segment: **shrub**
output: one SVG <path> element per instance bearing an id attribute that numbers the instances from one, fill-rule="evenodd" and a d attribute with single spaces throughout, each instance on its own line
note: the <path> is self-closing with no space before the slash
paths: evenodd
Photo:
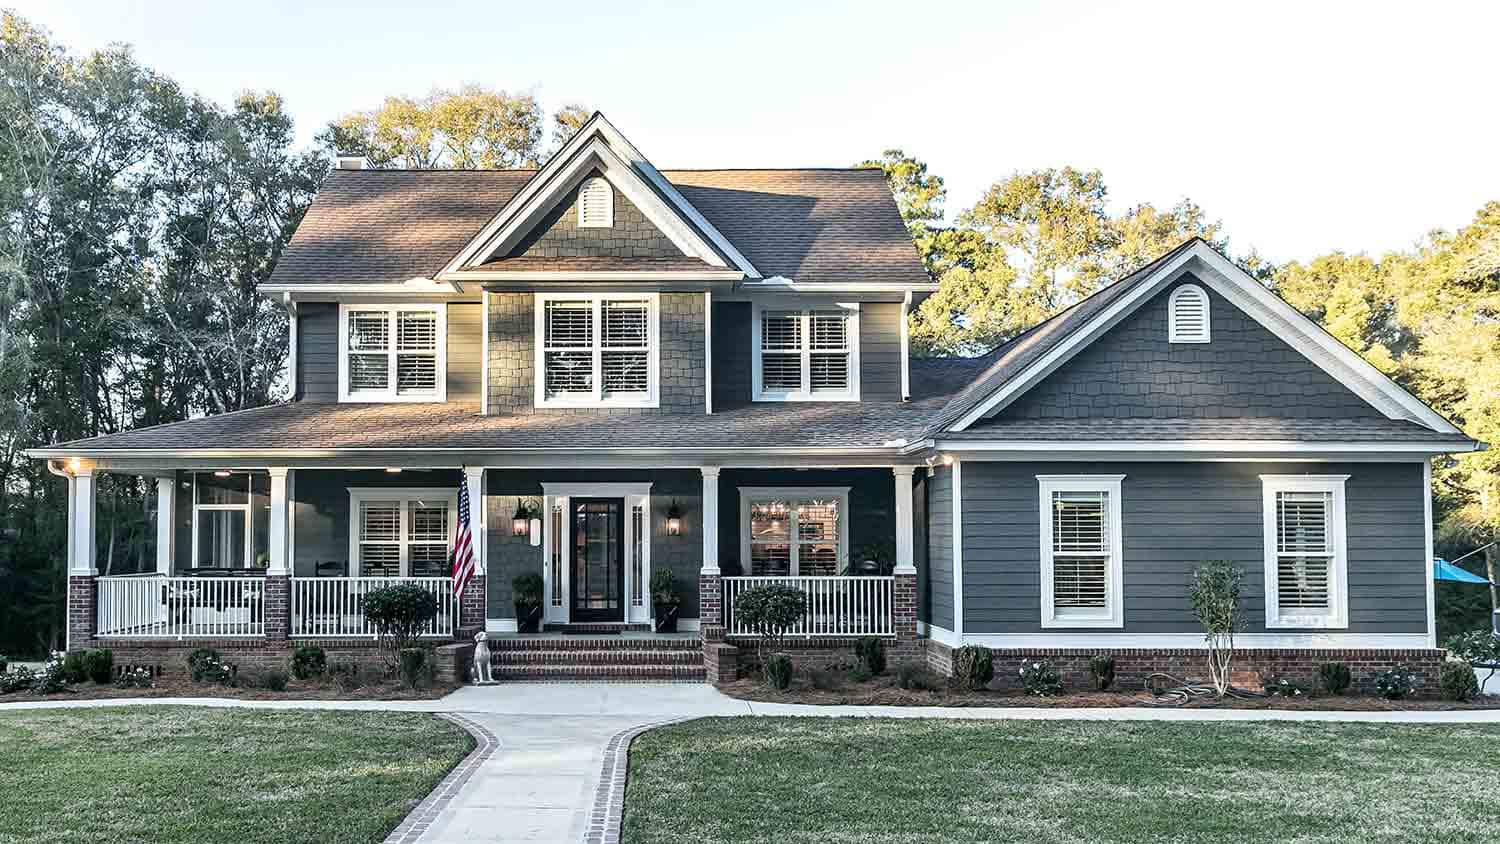
<path id="1" fill-rule="evenodd" d="M 428 654 L 427 650 L 422 648 L 404 648 L 399 653 L 399 678 L 403 687 L 411 689 L 421 688 L 426 685 Z"/>
<path id="2" fill-rule="evenodd" d="M 30 689 L 36 681 L 37 674 L 28 668 L 18 666 L 17 670 L 8 672 L 0 676 L 0 694 L 9 694 Z"/>
<path id="3" fill-rule="evenodd" d="M 1047 660 L 1027 660 L 1022 663 L 1019 674 L 1023 686 L 1027 694 L 1040 697 L 1056 696 L 1063 693 L 1064 687 L 1059 673 Z"/>
<path id="4" fill-rule="evenodd" d="M 1115 667 L 1114 658 L 1109 655 L 1094 655 L 1089 662 L 1089 670 L 1097 690 L 1102 691 L 1108 690 L 1115 680 Z"/>
<path id="5" fill-rule="evenodd" d="M 280 669 L 271 668 L 261 672 L 254 678 L 254 685 L 258 688 L 276 692 L 282 692 L 286 690 L 289 679 L 287 672 Z"/>
<path id="6" fill-rule="evenodd" d="M 112 682 L 114 672 L 112 651 L 108 649 L 91 649 L 84 652 L 84 665 L 88 678 L 97 684 L 104 685 Z"/>
<path id="7" fill-rule="evenodd" d="M 966 645 L 954 650 L 952 659 L 954 676 L 961 684 L 970 689 L 981 689 L 987 686 L 993 678 L 993 653 L 989 648 L 977 645 Z"/>
<path id="8" fill-rule="evenodd" d="M 734 611 L 738 621 L 748 627 L 758 636 L 757 655 L 763 664 L 767 664 L 764 652 L 768 646 L 774 651 L 779 648 L 787 630 L 804 616 L 806 609 L 806 594 L 793 587 L 778 584 L 749 588 L 740 593 L 735 600 Z"/>
<path id="9" fill-rule="evenodd" d="M 813 688 L 820 690 L 832 690 L 843 686 L 842 678 L 833 670 L 817 668 L 808 669 L 808 679 Z"/>
<path id="10" fill-rule="evenodd" d="M 1263 690 L 1266 695 L 1276 697 L 1299 697 L 1304 696 L 1309 692 L 1305 686 L 1285 677 L 1275 678 L 1263 678 Z"/>
<path id="11" fill-rule="evenodd" d="M 906 690 L 915 690 L 930 691 L 937 688 L 937 684 L 932 676 L 925 667 L 916 663 L 903 663 L 897 666 L 895 674 L 895 680 L 897 687 Z"/>
<path id="12" fill-rule="evenodd" d="M 766 681 L 772 688 L 784 691 L 790 687 L 793 673 L 793 667 L 791 659 L 784 654 L 777 653 L 767 657 L 764 663 L 764 673 Z"/>
<path id="13" fill-rule="evenodd" d="M 66 691 L 71 682 L 68 665 L 68 659 L 74 656 L 78 656 L 77 666 L 82 666 L 81 654 L 75 652 L 66 656 L 60 652 L 53 652 L 42 671 L 34 676 L 30 689 L 37 695 L 49 695 Z"/>
<path id="14" fill-rule="evenodd" d="M 377 629 L 380 645 L 389 657 L 408 649 L 437 615 L 439 607 L 437 597 L 426 588 L 412 583 L 399 583 L 374 589 L 365 595 L 363 609 L 365 617 Z"/>
<path id="15" fill-rule="evenodd" d="M 1486 682 L 1500 670 L 1500 637 L 1490 630 L 1474 630 L 1451 637 L 1444 646 L 1453 657 L 1475 666 L 1488 668 L 1489 672 L 1486 678 Z"/>
<path id="16" fill-rule="evenodd" d="M 67 683 L 79 683 L 88 679 L 88 671 L 84 651 L 72 651 L 61 658 L 60 670 L 63 680 Z"/>
<path id="17" fill-rule="evenodd" d="M 321 648 L 316 646 L 299 646 L 293 652 L 291 664 L 292 675 L 299 680 L 307 680 L 323 677 L 327 670 L 327 660 L 325 651 Z"/>
<path id="18" fill-rule="evenodd" d="M 544 589 L 544 582 L 540 573 L 529 572 L 516 576 L 512 581 L 512 595 L 519 632 L 535 632 L 537 623 L 541 618 Z"/>
<path id="19" fill-rule="evenodd" d="M 1440 692 L 1445 700 L 1461 702 L 1468 701 L 1479 694 L 1480 688 L 1473 668 L 1469 663 L 1461 661 L 1445 661 L 1441 667 L 1439 680 Z"/>
<path id="20" fill-rule="evenodd" d="M 358 663 L 349 660 L 333 662 L 329 665 L 328 674 L 340 690 L 346 692 L 362 687 L 366 681 L 365 675 Z"/>
<path id="21" fill-rule="evenodd" d="M 187 659 L 190 675 L 193 682 L 220 685 L 234 685 L 237 674 L 237 668 L 224 662 L 216 650 L 208 648 L 194 649 Z"/>
<path id="22" fill-rule="evenodd" d="M 1403 664 L 1378 674 L 1375 678 L 1374 685 L 1376 692 L 1379 696 L 1388 700 L 1397 700 L 1408 696 L 1413 690 L 1415 686 L 1414 677 L 1409 668 Z"/>
<path id="23" fill-rule="evenodd" d="M 1218 696 L 1222 697 L 1229 689 L 1235 634 L 1240 628 L 1239 608 L 1242 573 L 1238 567 L 1226 561 L 1211 561 L 1203 564 L 1195 570 L 1189 592 L 1189 601 L 1195 615 L 1203 629 L 1208 647 L 1210 677 Z"/>
<path id="24" fill-rule="evenodd" d="M 7 655 L 0 653 L 0 674 L 3 674 L 7 672 L 9 663 L 9 659 Z"/>
<path id="25" fill-rule="evenodd" d="M 849 679 L 854 682 L 859 683 L 866 683 L 873 679 L 874 675 L 870 671 L 870 670 L 861 663 L 857 663 L 849 672 Z"/>
<path id="26" fill-rule="evenodd" d="M 856 666 L 861 667 L 874 677 L 885 673 L 887 665 L 884 643 L 881 639 L 873 637 L 864 637 L 856 641 L 853 648 Z"/>
<path id="27" fill-rule="evenodd" d="M 1321 664 L 1318 669 L 1318 681 L 1319 687 L 1330 694 L 1341 695 L 1345 693 L 1352 683 L 1352 675 L 1347 663 L 1335 661 Z"/>
<path id="28" fill-rule="evenodd" d="M 116 686 L 122 688 L 152 688 L 155 684 L 153 675 L 150 669 L 143 667 L 128 667 L 122 669 L 115 681 Z"/>

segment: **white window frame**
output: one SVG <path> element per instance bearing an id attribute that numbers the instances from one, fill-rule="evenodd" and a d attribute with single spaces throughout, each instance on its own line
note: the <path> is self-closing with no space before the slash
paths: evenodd
<path id="1" fill-rule="evenodd" d="M 243 478 L 245 483 L 245 504 L 200 504 L 198 500 L 198 475 L 208 471 L 193 469 L 191 494 L 192 510 L 191 560 L 194 569 L 201 567 L 199 533 L 200 523 L 199 512 L 214 511 L 243 512 L 245 521 L 244 562 L 242 569 L 256 569 L 254 555 L 254 494 L 251 476 L 253 472 L 231 472 L 230 478 Z"/>
<path id="2" fill-rule="evenodd" d="M 1177 287 L 1168 298 L 1169 344 L 1198 344 L 1209 343 L 1211 339 L 1211 303 L 1208 294 L 1201 286 L 1193 284 L 1184 284 Z M 1184 296 L 1196 296 L 1201 300 L 1203 308 L 1203 330 L 1201 335 L 1185 333 L 1179 329 L 1177 309 L 1178 300 Z"/>
<path id="3" fill-rule="evenodd" d="M 788 302 L 784 304 L 756 302 L 752 304 L 752 399 L 758 402 L 785 402 L 860 401 L 860 303 L 809 304 Z M 802 327 L 801 370 L 801 389 L 792 391 L 767 391 L 763 386 L 762 320 L 767 311 L 774 313 L 796 312 L 800 314 Z M 812 313 L 846 311 L 849 364 L 849 389 L 838 392 L 813 392 L 810 387 L 811 371 L 811 341 L 810 320 Z"/>
<path id="4" fill-rule="evenodd" d="M 354 577 L 365 577 L 360 564 L 360 505 L 364 502 L 399 502 L 399 529 L 397 542 L 400 547 L 398 577 L 410 577 L 410 546 L 414 544 L 432 544 L 427 542 L 415 543 L 410 539 L 410 504 L 419 501 L 441 501 L 448 505 L 447 543 L 450 551 L 456 528 L 458 501 L 457 488 L 354 487 L 350 487 L 349 534 L 349 570 Z M 474 542 L 483 542 L 483 535 L 473 537 Z"/>
<path id="5" fill-rule="evenodd" d="M 1286 475 L 1262 474 L 1265 565 L 1264 579 L 1265 626 L 1269 629 L 1343 629 L 1348 628 L 1347 545 L 1345 485 L 1349 475 Z M 1333 559 L 1330 575 L 1328 611 L 1323 613 L 1306 612 L 1306 607 L 1284 613 L 1279 608 L 1278 577 L 1278 543 L 1276 507 L 1279 492 L 1316 492 L 1332 494 L 1332 511 L 1327 531 Z"/>
<path id="6" fill-rule="evenodd" d="M 339 401 L 348 403 L 371 402 L 446 402 L 447 345 L 446 307 L 445 303 L 411 303 L 399 304 L 377 303 L 372 304 L 340 303 L 338 320 L 339 368 Z M 436 332 L 437 340 L 435 352 L 436 382 L 434 392 L 400 394 L 397 390 L 397 315 L 401 312 L 430 312 L 436 315 Z M 388 378 L 386 389 L 351 391 L 349 387 L 349 360 L 348 337 L 350 312 L 385 312 L 389 321 Z"/>
<path id="7" fill-rule="evenodd" d="M 613 228 L 614 187 L 603 176 L 590 176 L 580 183 L 575 202 L 577 210 L 577 221 L 576 225 L 580 228 Z M 584 193 L 596 184 L 601 184 L 609 199 L 602 219 L 586 222 L 584 216 Z"/>
<path id="8" fill-rule="evenodd" d="M 1126 475 L 1037 475 L 1039 493 L 1040 524 L 1041 628 L 1123 628 L 1123 549 L 1122 482 Z M 1059 614 L 1054 604 L 1054 589 L 1053 495 L 1057 492 L 1101 492 L 1107 494 L 1107 516 L 1109 523 L 1109 561 L 1107 571 L 1106 607 L 1101 611 L 1081 611 L 1070 608 Z"/>
<path id="9" fill-rule="evenodd" d="M 659 406 L 660 380 L 660 298 L 658 293 L 537 293 L 534 297 L 534 374 L 536 407 L 599 407 L 654 408 Z M 593 368 L 592 393 L 588 396 L 548 396 L 546 386 L 546 304 L 552 301 L 588 301 L 593 305 L 592 364 Z M 602 308 L 605 301 L 642 301 L 648 302 L 648 390 L 645 398 L 607 397 L 603 396 L 603 337 Z"/>
<path id="10" fill-rule="evenodd" d="M 739 487 L 740 499 L 740 562 L 743 576 L 752 576 L 751 551 L 751 505 L 757 501 L 787 499 L 789 503 L 813 499 L 833 499 L 839 503 L 839 546 L 836 570 L 841 574 L 847 570 L 850 551 L 849 546 L 849 486 L 837 487 Z M 800 577 L 800 542 L 798 538 L 796 512 L 794 506 L 788 513 L 789 576 Z"/>

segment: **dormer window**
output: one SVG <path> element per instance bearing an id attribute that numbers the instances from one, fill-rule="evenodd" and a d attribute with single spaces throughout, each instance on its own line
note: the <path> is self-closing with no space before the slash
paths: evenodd
<path id="1" fill-rule="evenodd" d="M 1210 343 L 1210 309 L 1208 296 L 1202 287 L 1191 284 L 1186 284 L 1178 287 L 1171 295 L 1168 302 L 1169 343 Z"/>
<path id="2" fill-rule="evenodd" d="M 759 401 L 859 401 L 858 305 L 833 305 L 796 309 L 784 309 L 757 305 L 754 310 L 753 341 L 753 399 Z"/>
<path id="3" fill-rule="evenodd" d="M 405 305 L 368 305 L 346 304 L 340 306 L 339 399 L 346 402 L 415 401 L 445 402 L 445 307 L 437 304 Z"/>
<path id="4" fill-rule="evenodd" d="M 585 180 L 580 187 L 577 200 L 578 216 L 578 227 L 583 228 L 611 228 L 613 224 L 613 189 L 603 177 L 594 176 Z"/>

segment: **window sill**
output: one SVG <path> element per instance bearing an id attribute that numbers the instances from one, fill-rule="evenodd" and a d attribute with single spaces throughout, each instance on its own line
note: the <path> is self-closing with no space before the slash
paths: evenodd
<path id="1" fill-rule="evenodd" d="M 847 393 L 828 393 L 824 394 L 814 393 L 761 393 L 753 396 L 752 401 L 757 402 L 774 403 L 815 402 L 857 402 L 861 399 L 857 394 Z"/>
<path id="2" fill-rule="evenodd" d="M 1340 630 L 1347 629 L 1348 624 L 1345 619 L 1333 617 L 1303 616 L 1284 616 L 1276 618 L 1267 617 L 1265 626 L 1268 630 L 1281 629 L 1317 629 Z"/>
<path id="3" fill-rule="evenodd" d="M 586 399 L 548 398 L 536 401 L 534 406 L 539 409 L 585 409 L 589 408 L 610 409 L 650 409 L 659 407 L 659 400 L 655 398 L 643 399 L 596 400 Z"/>
<path id="4" fill-rule="evenodd" d="M 1115 616 L 1087 615 L 1071 616 L 1065 615 L 1043 618 L 1040 626 L 1044 629 L 1065 629 L 1078 628 L 1101 629 L 1123 629 L 1123 620 Z"/>

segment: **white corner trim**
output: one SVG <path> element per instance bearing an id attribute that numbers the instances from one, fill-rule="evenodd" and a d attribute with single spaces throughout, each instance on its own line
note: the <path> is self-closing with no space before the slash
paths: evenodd
<path id="1" fill-rule="evenodd" d="M 1123 628 L 1123 541 L 1122 486 L 1124 475 L 1045 475 L 1037 475 L 1040 528 L 1040 579 L 1041 625 L 1044 629 L 1101 628 Z M 1101 611 L 1059 613 L 1054 605 L 1054 575 L 1053 562 L 1055 553 L 1052 518 L 1052 495 L 1057 492 L 1103 492 L 1107 494 L 1107 507 L 1109 552 L 1105 608 Z"/>
<path id="2" fill-rule="evenodd" d="M 1089 649 L 1206 650 L 1207 646 L 1202 633 L 1166 634 L 1115 632 L 1093 633 L 1035 633 L 954 635 L 951 631 L 929 627 L 929 637 L 951 647 L 963 645 L 981 645 L 995 649 Z M 1253 650 L 1270 649 L 1350 649 L 1423 649 L 1429 647 L 1426 635 L 1422 633 L 1394 634 L 1355 634 L 1339 632 L 1308 632 L 1304 633 L 1242 633 L 1235 636 L 1235 647 Z"/>
<path id="3" fill-rule="evenodd" d="M 1206 244 L 1199 241 L 1156 270 L 1147 280 L 1096 315 L 1093 319 L 955 422 L 949 429 L 960 432 L 1025 392 L 1182 274 L 1193 261 L 1202 272 L 1197 280 L 1221 295 L 1308 358 L 1312 362 L 1390 418 L 1415 421 L 1441 433 L 1460 433 L 1458 429 L 1359 356 Z"/>
<path id="4" fill-rule="evenodd" d="M 852 517 L 849 506 L 850 486 L 813 486 L 783 486 L 779 487 L 739 487 L 739 547 L 743 573 L 751 575 L 751 506 L 756 501 L 786 499 L 792 502 L 811 499 L 832 499 L 838 502 L 838 527 L 839 531 L 837 569 L 840 574 L 846 570 L 850 560 L 849 535 L 849 524 Z M 799 576 L 800 562 L 800 543 L 794 508 L 788 513 L 788 533 L 786 542 L 790 547 L 789 576 Z"/>
<path id="5" fill-rule="evenodd" d="M 338 400 L 342 403 L 398 402 L 413 403 L 441 403 L 447 401 L 447 303 L 358 303 L 340 302 L 338 312 Z M 353 311 L 386 312 L 389 329 L 387 349 L 382 353 L 388 356 L 388 390 L 351 392 L 349 388 L 349 359 L 348 316 Z M 435 372 L 435 390 L 430 393 L 397 393 L 398 368 L 397 335 L 398 314 L 404 311 L 430 312 L 436 315 Z"/>
<path id="6" fill-rule="evenodd" d="M 1345 487 L 1349 475 L 1304 475 L 1262 474 L 1263 494 L 1264 598 L 1266 629 L 1345 629 L 1348 625 L 1348 574 Z M 1331 492 L 1332 500 L 1328 537 L 1333 558 L 1329 587 L 1329 607 L 1327 613 L 1281 612 L 1278 603 L 1278 559 L 1276 497 L 1279 492 Z"/>
<path id="7" fill-rule="evenodd" d="M 1425 544 L 1425 556 L 1423 562 L 1423 578 L 1425 582 L 1425 591 L 1428 646 L 1437 647 L 1435 607 L 1435 580 L 1432 568 L 1435 556 L 1432 499 L 1432 463 L 1430 458 L 1423 463 L 1424 540 Z"/>
<path id="8" fill-rule="evenodd" d="M 758 300 L 752 303 L 751 348 L 752 402 L 836 402 L 859 401 L 861 396 L 860 381 L 861 360 L 860 337 L 860 303 L 836 303 L 824 306 L 790 303 L 784 307 L 777 307 Z M 763 389 L 762 319 L 767 310 L 774 312 L 782 311 L 800 314 L 802 339 L 801 356 L 802 388 L 794 391 L 770 392 Z M 846 310 L 846 331 L 849 381 L 847 390 L 836 392 L 815 392 L 811 390 L 811 317 L 818 312 L 830 312 L 836 309 Z"/>
<path id="9" fill-rule="evenodd" d="M 481 415 L 488 415 L 489 393 L 490 318 L 489 305 L 489 291 L 483 291 L 481 299 L 481 318 L 482 322 L 481 341 L 481 388 L 480 407 Z"/>
<path id="10" fill-rule="evenodd" d="M 952 548 L 953 614 L 954 634 L 959 637 L 963 636 L 964 624 L 963 534 L 962 503 L 962 461 L 956 458 L 951 462 Z"/>
<path id="11" fill-rule="evenodd" d="M 298 358 L 299 350 L 298 345 L 299 317 L 294 307 L 288 309 L 289 326 L 287 366 L 289 390 L 288 399 L 293 401 L 297 400 L 299 362 Z"/>
<path id="12" fill-rule="evenodd" d="M 540 292 L 533 294 L 534 403 L 536 407 L 583 407 L 657 408 L 660 402 L 660 296 L 656 293 Z M 592 304 L 592 393 L 589 397 L 549 396 L 547 392 L 546 365 L 546 304 L 552 301 L 584 301 Z M 610 301 L 635 301 L 646 300 L 648 309 L 647 320 L 648 333 L 647 344 L 648 390 L 644 397 L 613 398 L 603 396 L 603 303 Z"/>
<path id="13" fill-rule="evenodd" d="M 1168 298 L 1168 342 L 1172 344 L 1205 344 L 1211 342 L 1211 304 L 1208 294 L 1197 284 L 1184 284 L 1178 286 Z M 1202 317 L 1202 334 L 1192 334 L 1179 325 L 1178 304 L 1184 298 L 1196 299 L 1201 307 Z"/>

